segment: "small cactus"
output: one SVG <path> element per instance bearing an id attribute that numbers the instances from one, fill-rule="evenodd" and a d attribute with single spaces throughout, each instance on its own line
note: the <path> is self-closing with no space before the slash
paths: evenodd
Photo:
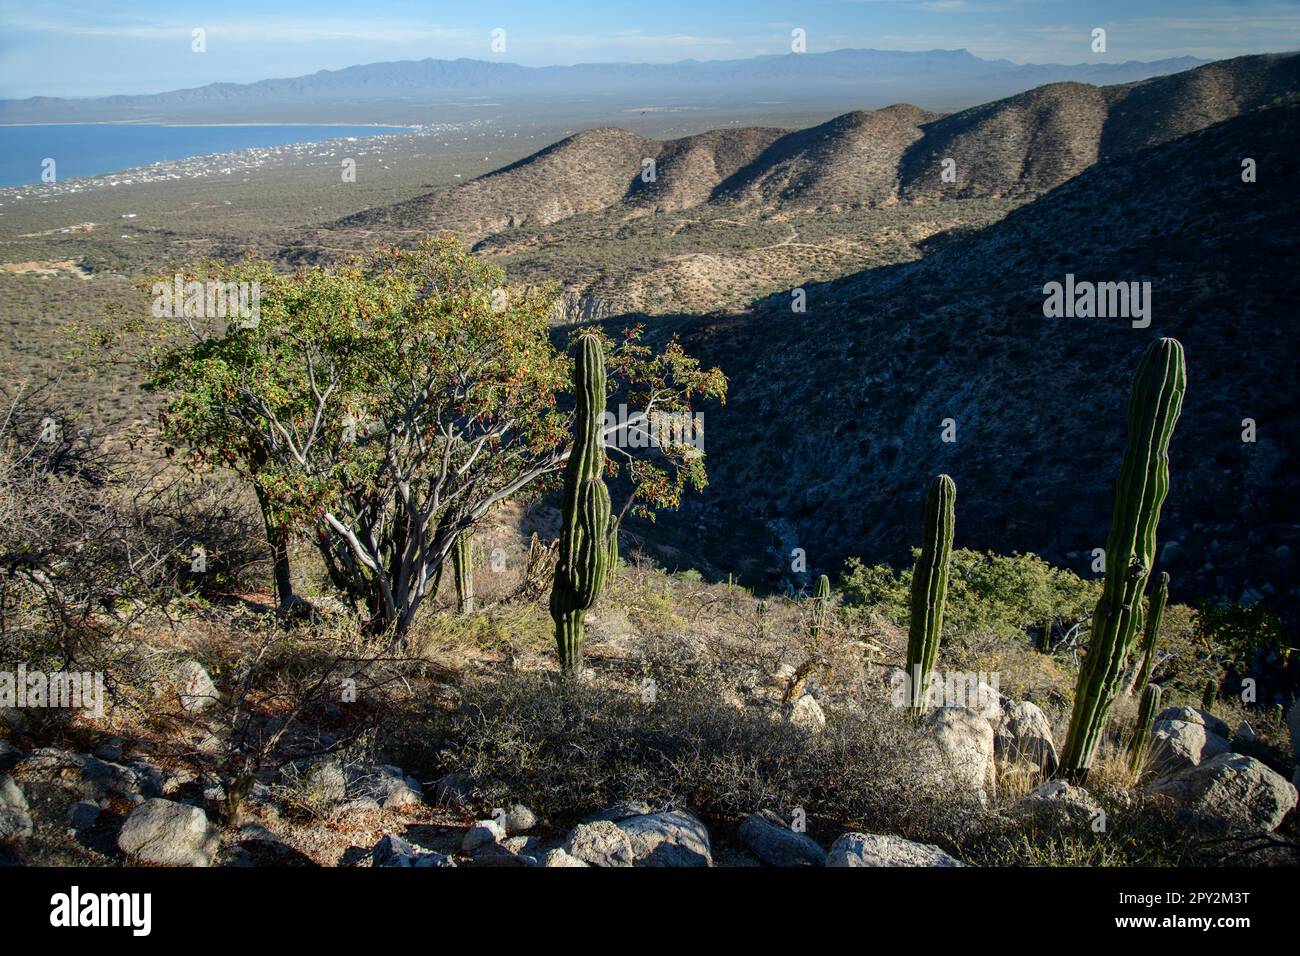
<path id="1" fill-rule="evenodd" d="M 561 505 L 563 522 L 559 553 L 550 600 L 550 612 L 554 620 L 557 645 L 562 672 L 571 676 L 581 672 L 585 613 L 597 600 L 617 559 L 617 522 L 603 478 L 605 460 L 603 430 L 606 396 L 606 380 L 603 349 L 599 339 L 589 334 L 581 337 L 575 369 L 576 406 L 574 420 L 574 441 L 566 467 Z"/>
<path id="2" fill-rule="evenodd" d="M 908 710 L 917 717 L 925 711 L 930 679 L 937 657 L 943 622 L 954 530 L 955 484 L 948 475 L 939 475 L 930 482 L 927 493 L 922 551 L 913 573 L 907 663 L 907 673 L 911 694 Z"/>
<path id="3" fill-rule="evenodd" d="M 816 642 L 820 637 L 826 621 L 829 609 L 830 593 L 830 583 L 827 575 L 822 574 L 819 579 L 813 602 L 812 616 L 809 633 L 812 641 Z"/>
<path id="4" fill-rule="evenodd" d="M 1162 688 L 1155 684 L 1146 684 L 1142 692 L 1137 721 L 1130 747 L 1130 768 L 1135 776 L 1140 775 L 1145 764 L 1151 740 L 1152 729 L 1155 717 L 1161 706 Z"/>
<path id="5" fill-rule="evenodd" d="M 1208 679 L 1204 689 L 1201 704 L 1201 709 L 1208 713 L 1213 713 L 1214 706 L 1217 700 L 1218 692 L 1218 684 L 1214 678 Z"/>
<path id="6" fill-rule="evenodd" d="M 1134 683 L 1134 692 L 1141 693 L 1148 684 L 1154 667 L 1156 645 L 1164 611 L 1168 598 L 1170 575 L 1165 572 L 1160 575 L 1160 580 L 1150 599 L 1150 606 L 1145 622 L 1145 629 L 1142 648 L 1142 662 Z"/>
<path id="7" fill-rule="evenodd" d="M 473 585 L 473 540 L 471 531 L 467 529 L 457 536 L 452 553 L 458 612 L 463 615 L 473 613 L 475 603 Z"/>
<path id="8" fill-rule="evenodd" d="M 1068 733 L 1060 764 L 1065 775 L 1078 781 L 1086 777 L 1099 744 L 1123 673 L 1129 662 L 1141 613 L 1141 598 L 1155 558 L 1156 536 L 1160 511 L 1169 488 L 1168 446 L 1179 415 L 1186 386 L 1185 362 L 1182 345 L 1171 337 L 1154 341 L 1141 360 L 1134 379 L 1129 410 L 1127 447 L 1117 483 L 1112 524 L 1106 547 L 1106 574 L 1103 592 L 1094 612 L 1088 649 L 1079 673 Z"/>
<path id="9" fill-rule="evenodd" d="M 1050 653 L 1051 647 L 1051 637 L 1054 615 L 1049 614 L 1044 621 L 1041 627 L 1037 645 L 1037 649 L 1044 654 Z"/>

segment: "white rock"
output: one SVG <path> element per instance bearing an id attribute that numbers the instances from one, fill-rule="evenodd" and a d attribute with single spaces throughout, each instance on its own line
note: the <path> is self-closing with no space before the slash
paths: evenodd
<path id="1" fill-rule="evenodd" d="M 475 822 L 467 831 L 462 842 L 462 850 L 467 853 L 473 853 L 500 843 L 507 836 L 504 828 L 496 820 L 488 819 Z"/>
<path id="2" fill-rule="evenodd" d="M 952 778 L 960 788 L 970 792 L 983 802 L 994 792 L 996 779 L 994 734 L 992 726 L 986 719 L 966 708 L 946 707 L 934 710 L 928 718 L 941 760 L 949 770 Z"/>
<path id="3" fill-rule="evenodd" d="M 959 867 L 964 865 L 936 846 L 914 842 L 894 835 L 880 835 L 851 832 L 842 835 L 833 843 L 829 852 L 827 866 L 835 867 Z"/>
<path id="4" fill-rule="evenodd" d="M 565 853 L 591 866 L 608 867 L 632 867 L 635 857 L 630 838 L 618 825 L 609 821 L 600 820 L 589 823 L 581 823 L 570 832 L 562 848 Z"/>
<path id="5" fill-rule="evenodd" d="M 1053 737 L 1050 721 L 1038 706 L 1028 700 L 1008 705 L 1003 711 L 1002 718 L 995 725 L 995 749 L 998 759 L 1008 764 L 1023 763 L 1042 769 L 1049 774 L 1055 771 L 1059 760 Z"/>
<path id="6" fill-rule="evenodd" d="M 173 675 L 182 708 L 189 713 L 201 713 L 209 709 L 217 703 L 217 689 L 206 669 L 196 660 L 186 659 L 177 664 L 173 670 Z"/>
<path id="7" fill-rule="evenodd" d="M 191 866 L 209 866 L 219 846 L 219 831 L 210 823 L 203 809 L 154 797 L 134 809 L 124 823 L 117 839 L 118 846 L 131 857 L 146 862 Z"/>
<path id="8" fill-rule="evenodd" d="M 1053 779 L 1038 786 L 1016 802 L 1015 808 L 1018 812 L 1045 819 L 1059 825 L 1088 826 L 1101 810 L 1086 789 Z"/>
<path id="9" fill-rule="evenodd" d="M 805 694 L 785 709 L 784 716 L 787 721 L 812 733 L 820 733 L 825 729 L 826 719 L 823 709 L 812 695 Z"/>
<path id="10" fill-rule="evenodd" d="M 626 818 L 615 825 L 629 837 L 635 867 L 707 867 L 713 865 L 709 835 L 704 823 L 685 811 L 670 811 Z"/>
<path id="11" fill-rule="evenodd" d="M 29 806 L 24 794 L 10 775 L 0 775 L 0 839 L 13 839 L 29 837 L 33 832 L 33 821 L 29 813 Z"/>
<path id="12" fill-rule="evenodd" d="M 1227 735 L 1227 725 L 1222 722 L 1208 726 L 1201 717 L 1201 712 L 1190 708 L 1172 708 L 1162 712 L 1153 725 L 1149 765 L 1153 777 L 1160 778 L 1171 776 L 1196 766 L 1205 761 L 1232 751 Z M 1222 725 L 1224 734 L 1217 733 L 1211 728 Z M 1178 717 L 1164 717 L 1172 712 L 1178 713 Z M 1194 719 L 1181 719 L 1189 715 Z"/>

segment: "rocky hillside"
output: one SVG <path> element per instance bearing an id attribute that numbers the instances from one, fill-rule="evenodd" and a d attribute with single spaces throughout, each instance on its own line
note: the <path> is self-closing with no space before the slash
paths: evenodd
<path id="1" fill-rule="evenodd" d="M 760 212 L 837 208 L 976 197 L 1033 197 L 1066 181 L 1099 160 L 1117 158 L 1254 109 L 1300 87 L 1300 55 L 1243 57 L 1137 83 L 1103 87 L 1074 82 L 1053 84 L 944 117 L 907 105 L 849 113 L 807 130 L 725 129 L 658 143 L 617 128 L 581 132 L 501 170 L 455 188 L 349 217 L 337 224 L 342 230 L 383 228 L 453 231 L 472 239 L 529 225 L 548 224 L 582 214 L 620 208 L 628 216 L 709 205 Z M 955 161 L 955 182 L 944 182 L 940 170 L 945 158 Z M 647 160 L 655 162 L 653 182 L 642 175 Z"/>
<path id="2" fill-rule="evenodd" d="M 1300 287 L 1300 201 L 1294 187 L 1300 150 L 1300 104 L 1294 98 L 1130 155 L 1101 161 L 1069 182 L 974 234 L 931 242 L 926 258 L 809 288 L 807 315 L 791 315 L 789 295 L 778 295 L 748 315 L 693 323 L 689 346 L 731 376 L 731 398 L 708 422 L 711 486 L 699 505 L 675 523 L 679 542 L 688 531 L 701 557 L 712 551 L 738 562 L 779 544 L 807 548 L 811 568 L 835 571 L 846 554 L 904 561 L 919 532 L 921 491 L 928 477 L 945 471 L 957 480 L 957 542 L 976 549 L 1032 550 L 1082 569 L 1106 539 L 1115 474 L 1123 447 L 1127 391 L 1138 356 L 1154 336 L 1175 336 L 1185 343 L 1190 385 L 1171 453 L 1173 484 L 1161 527 L 1162 563 L 1182 601 L 1203 594 L 1295 605 L 1300 589 L 1293 552 L 1300 524 L 1293 360 L 1300 334 L 1291 317 Z M 1151 325 L 1137 329 L 1125 318 L 1045 318 L 1043 285 L 1069 273 L 1081 280 L 1151 282 Z M 1258 182 L 1242 182 L 1243 158 L 1257 163 Z M 1257 441 L 1242 442 L 1243 419 L 1256 422 Z M 956 441 L 940 440 L 945 418 L 955 422 Z"/>

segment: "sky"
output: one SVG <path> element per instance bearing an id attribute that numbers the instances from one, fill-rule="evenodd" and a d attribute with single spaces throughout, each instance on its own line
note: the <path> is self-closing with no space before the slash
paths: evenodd
<path id="1" fill-rule="evenodd" d="M 1022 63 L 1148 60 L 1185 55 L 1214 59 L 1243 54 L 1300 50 L 1300 0 L 638 0 L 460 0 L 351 0 L 186 2 L 181 0 L 0 0 L 0 98 L 151 93 L 221 82 L 249 82 L 387 60 L 463 57 L 500 60 L 534 66 L 597 62 L 672 62 L 684 59 L 727 59 L 790 51 L 792 29 L 805 30 L 807 52 L 852 48 L 912 50 L 964 48 L 979 56 Z M 1107 52 L 1091 51 L 1091 31 L 1098 26 L 1107 30 Z M 206 51 L 193 51 L 193 30 L 203 29 Z M 504 50 L 492 49 L 495 30 L 504 31 Z"/>

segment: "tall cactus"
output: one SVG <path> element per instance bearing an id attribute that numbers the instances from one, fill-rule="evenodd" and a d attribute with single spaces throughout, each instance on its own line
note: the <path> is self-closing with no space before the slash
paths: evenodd
<path id="1" fill-rule="evenodd" d="M 929 483 L 927 494 L 922 551 L 913 573 L 907 664 L 907 673 L 911 694 L 909 709 L 914 716 L 924 713 L 931 676 L 937 657 L 944 615 L 954 528 L 955 484 L 948 475 L 939 475 Z"/>
<path id="2" fill-rule="evenodd" d="M 1132 651 L 1141 610 L 1141 598 L 1155 558 L 1157 528 L 1161 509 L 1169 487 L 1168 445 L 1180 412 L 1186 384 L 1185 360 L 1181 343 L 1164 337 L 1149 346 L 1138 367 L 1133 383 L 1128 422 L 1128 443 L 1116 488 L 1113 518 L 1106 550 L 1106 575 L 1102 597 L 1095 608 L 1087 652 L 1076 685 L 1074 706 L 1061 762 L 1063 774 L 1076 780 L 1085 779 L 1099 744 L 1124 669 Z"/>
<path id="3" fill-rule="evenodd" d="M 1147 684 L 1143 688 L 1136 725 L 1130 747 L 1130 767 L 1134 775 L 1139 775 L 1144 767 L 1151 740 L 1153 723 L 1161 704 L 1162 688 L 1155 684 Z"/>
<path id="4" fill-rule="evenodd" d="M 576 408 L 574 422 L 574 440 L 565 472 L 562 502 L 563 527 L 560 548 L 550 600 L 550 612 L 554 620 L 561 670 L 569 676 L 581 672 L 585 614 L 600 594 L 617 559 L 617 519 L 612 513 L 610 496 L 602 478 L 605 460 L 602 430 L 607 396 L 603 349 L 599 339 L 589 334 L 581 337 L 575 368 Z"/>
<path id="5" fill-rule="evenodd" d="M 812 618 L 809 633 L 813 642 L 818 641 L 824 628 L 828 613 L 830 597 L 830 583 L 827 575 L 822 574 L 819 578 L 813 601 Z"/>
<path id="6" fill-rule="evenodd" d="M 1170 575 L 1166 572 L 1162 572 L 1157 586 L 1151 595 L 1149 608 L 1145 623 L 1145 629 L 1141 651 L 1142 659 L 1132 688 L 1132 692 L 1141 693 L 1148 684 L 1154 667 L 1156 653 L 1155 649 L 1169 591 Z"/>
<path id="7" fill-rule="evenodd" d="M 1207 713 L 1212 713 L 1218 696 L 1218 686 L 1217 681 L 1213 678 L 1208 678 L 1205 686 L 1201 703 L 1201 709 Z"/>
<path id="8" fill-rule="evenodd" d="M 458 611 L 461 615 L 473 613 L 475 603 L 473 587 L 473 543 L 472 532 L 468 529 L 457 535 L 452 554 Z"/>

